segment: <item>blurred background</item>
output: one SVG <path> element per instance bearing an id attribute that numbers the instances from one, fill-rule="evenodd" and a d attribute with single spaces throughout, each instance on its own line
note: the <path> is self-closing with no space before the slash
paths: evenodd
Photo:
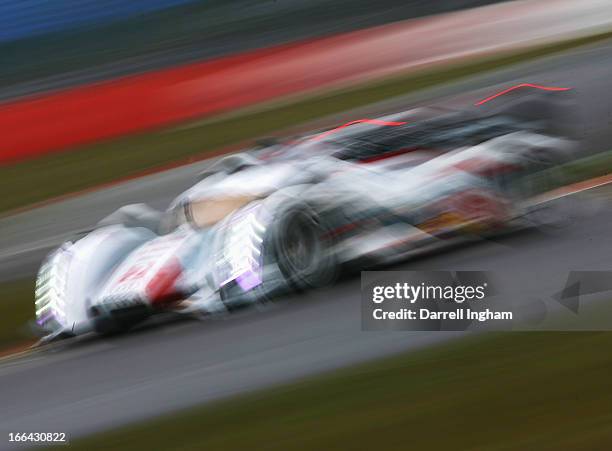
<path id="1" fill-rule="evenodd" d="M 4 58 L 1 77 L 4 98 L 18 95 L 159 68 L 175 64 L 222 56 L 248 50 L 374 26 L 394 21 L 495 3 L 491 0 L 468 0 L 435 2 L 384 0 L 375 3 L 358 0 L 341 0 L 333 4 L 320 0 L 297 0 L 277 1 L 238 0 L 229 2 L 218 0 L 137 0 L 130 2 L 111 0 L 94 1 L 76 0 L 49 1 L 45 0 L 28 0 L 18 3 L 6 1 L 0 5 L 1 27 L 0 41 Z"/>
<path id="2" fill-rule="evenodd" d="M 333 449 L 404 449 L 409 445 L 422 449 L 608 449 L 612 442 L 609 410 L 610 332 L 518 333 L 475 336 L 450 333 L 367 333 L 360 331 L 358 281 L 350 279 L 321 292 L 299 296 L 263 315 L 250 313 L 209 324 L 171 323 L 145 327 L 128 336 L 88 341 L 52 351 L 28 351 L 37 338 L 32 331 L 34 278 L 43 257 L 65 239 L 88 228 L 123 204 L 144 202 L 161 209 L 195 181 L 195 176 L 217 156 L 244 148 L 264 137 L 283 137 L 422 105 L 468 105 L 511 86 L 526 82 L 573 88 L 576 105 L 572 132 L 581 144 L 576 160 L 562 167 L 567 185 L 586 181 L 596 187 L 580 195 L 583 205 L 596 205 L 589 215 L 579 212 L 563 235 L 527 235 L 429 257 L 397 267 L 494 270 L 514 265 L 530 272 L 549 266 L 560 274 L 575 269 L 610 270 L 609 209 L 612 193 L 607 184 L 612 167 L 611 138 L 612 4 L 606 1 L 351 0 L 0 0 L 0 298 L 0 397 L 3 401 L 0 432 L 66 431 L 74 448 L 166 449 Z"/>

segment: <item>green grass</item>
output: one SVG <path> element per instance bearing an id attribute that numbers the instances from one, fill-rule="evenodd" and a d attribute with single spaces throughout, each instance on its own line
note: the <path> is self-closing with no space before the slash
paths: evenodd
<path id="1" fill-rule="evenodd" d="M 34 283 L 33 279 L 26 279 L 1 283 L 0 290 L 2 294 L 2 298 L 0 302 L 0 350 L 8 348 L 34 338 L 28 327 L 28 321 L 34 320 Z"/>
<path id="2" fill-rule="evenodd" d="M 154 449 L 179 450 L 242 450 L 246 449 L 289 450 L 373 449 L 396 450 L 602 450 L 612 448 L 612 393 L 610 389 L 612 333 L 508 333 L 474 337 L 428 350 L 351 368 L 324 376 L 206 406 L 103 434 L 72 442 L 71 450 L 131 449 L 135 451 Z"/>
<path id="3" fill-rule="evenodd" d="M 192 127 L 165 130 L 127 137 L 0 168 L 0 191 L 12 194 L 0 197 L 0 211 L 5 211 L 53 197 L 114 180 L 173 162 L 187 159 L 226 146 L 242 142 L 327 115 L 347 110 L 374 102 L 456 80 L 473 75 L 604 40 L 612 37 L 612 31 L 593 36 L 540 47 L 532 50 L 500 56 L 457 66 L 395 77 L 366 85 L 297 100 L 290 104 L 272 106 L 264 111 L 248 111 L 228 117 L 197 124 Z"/>
<path id="4" fill-rule="evenodd" d="M 534 175 L 536 183 L 539 183 L 539 192 L 543 192 L 555 189 L 561 186 L 567 186 L 572 184 L 612 173 L 612 150 L 598 153 L 593 155 L 566 163 L 538 173 Z M 556 174 L 552 177 L 546 177 L 546 174 Z"/>
<path id="5" fill-rule="evenodd" d="M 578 160 L 564 165 L 562 169 L 564 176 L 568 183 L 578 182 L 589 178 L 601 175 L 606 175 L 612 171 L 612 151 L 608 151 L 591 157 Z"/>

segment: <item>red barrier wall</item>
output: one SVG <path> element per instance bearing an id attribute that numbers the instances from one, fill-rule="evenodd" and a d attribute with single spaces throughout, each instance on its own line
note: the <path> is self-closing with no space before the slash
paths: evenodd
<path id="1" fill-rule="evenodd" d="M 355 40 L 357 36 L 347 35 L 297 44 L 275 47 L 211 61 L 172 68 L 67 90 L 0 105 L 0 126 L 1 134 L 0 162 L 14 161 L 121 135 L 154 128 L 192 118 L 210 115 L 268 100 L 280 96 L 303 91 L 352 77 L 356 73 L 363 73 L 378 67 L 375 58 L 367 59 L 347 52 L 341 59 L 337 52 Z"/>

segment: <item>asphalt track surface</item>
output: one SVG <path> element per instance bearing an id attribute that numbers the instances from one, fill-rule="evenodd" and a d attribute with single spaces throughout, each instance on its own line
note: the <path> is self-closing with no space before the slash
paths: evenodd
<path id="1" fill-rule="evenodd" d="M 92 339 L 49 352 L 36 353 L 0 363 L 0 434 L 12 431 L 65 431 L 72 437 L 122 425 L 159 414 L 296 379 L 384 355 L 410 350 L 457 337 L 457 332 L 362 332 L 359 307 L 360 285 L 358 278 L 349 278 L 327 289 L 291 298 L 260 311 L 252 310 L 224 319 L 204 321 L 184 321 L 153 325 L 115 339 Z M 486 240 L 399 265 L 391 269 L 427 269 L 511 271 L 524 297 L 548 297 L 559 290 L 570 270 L 612 270 L 612 242 L 609 238 L 612 215 L 610 190 L 600 189 L 578 195 L 568 215 L 568 225 L 557 233 L 525 232 L 494 240 Z M 146 200 L 159 208 L 192 182 L 192 177 L 205 162 L 195 166 L 180 168 L 3 219 L 0 226 L 0 270 L 3 280 L 33 274 L 43 253 L 66 235 L 89 226 L 121 204 Z M 609 139 L 610 107 L 609 73 L 612 66 L 612 45 L 603 44 L 459 83 L 398 101 L 386 102 L 373 109 L 380 111 L 461 93 L 461 99 L 474 99 L 496 87 L 527 81 L 575 88 L 579 111 L 584 120 L 585 150 L 605 149 Z M 0 448 L 8 445 L 1 439 Z"/>

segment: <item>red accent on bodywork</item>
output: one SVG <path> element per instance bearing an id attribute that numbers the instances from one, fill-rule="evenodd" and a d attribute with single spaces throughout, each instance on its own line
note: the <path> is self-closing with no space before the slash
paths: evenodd
<path id="1" fill-rule="evenodd" d="M 514 164 L 494 161 L 482 158 L 474 158 L 462 161 L 454 165 L 453 167 L 469 173 L 488 177 L 492 177 L 499 174 L 512 172 L 520 169 L 520 166 Z"/>
<path id="2" fill-rule="evenodd" d="M 159 270 L 148 283 L 145 289 L 145 292 L 152 305 L 176 300 L 181 298 L 180 294 L 175 289 L 175 284 L 182 271 L 182 267 L 177 259 L 172 259 Z"/>
<path id="3" fill-rule="evenodd" d="M 362 119 L 358 120 L 351 121 L 335 128 L 322 133 L 311 138 L 315 140 L 319 140 L 329 135 L 337 132 L 340 130 L 355 124 L 364 123 L 376 125 L 387 126 L 399 126 L 407 124 L 407 122 L 402 122 L 386 121 L 375 119 Z"/>
<path id="4" fill-rule="evenodd" d="M 573 88 L 561 87 L 555 87 L 545 86 L 529 83 L 522 83 L 506 89 L 493 95 L 481 100 L 474 104 L 475 106 L 479 106 L 496 98 L 515 90 L 526 87 L 547 91 L 567 91 Z"/>
<path id="5" fill-rule="evenodd" d="M 347 233 L 356 228 L 357 228 L 358 224 L 359 223 L 356 222 L 352 223 L 347 223 L 329 231 L 326 235 L 326 238 L 332 237 L 336 237 Z"/>

